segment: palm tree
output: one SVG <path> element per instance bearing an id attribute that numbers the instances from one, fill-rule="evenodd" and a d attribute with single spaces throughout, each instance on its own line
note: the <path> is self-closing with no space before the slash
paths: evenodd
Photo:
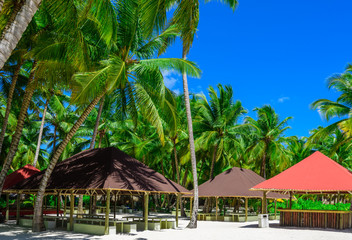
<path id="1" fill-rule="evenodd" d="M 199 20 L 199 0 L 176 0 L 178 5 L 176 9 L 173 17 L 173 21 L 180 27 L 181 31 L 181 38 L 183 43 L 182 56 L 183 59 L 187 59 L 187 55 L 191 47 L 197 28 Z M 183 84 L 184 98 L 185 102 L 186 112 L 188 127 L 188 131 L 190 147 L 190 152 L 192 167 L 194 194 L 193 211 L 192 216 L 190 222 L 187 227 L 190 228 L 197 228 L 198 194 L 198 187 L 197 172 L 196 165 L 197 167 L 194 141 L 192 120 L 187 78 L 187 73 L 182 73 Z M 237 4 L 237 0 L 223 0 L 234 10 Z"/>
<path id="2" fill-rule="evenodd" d="M 24 32 L 34 16 L 39 7 L 41 0 L 32 0 L 20 1 L 14 0 L 14 8 L 13 13 L 3 31 L 0 40 L 0 70 L 2 68 L 14 49 L 21 38 Z"/>
<path id="3" fill-rule="evenodd" d="M 269 175 L 270 177 L 271 166 L 275 169 L 281 170 L 286 167 L 289 160 L 285 152 L 285 148 L 283 144 L 287 141 L 283 134 L 290 127 L 286 126 L 288 121 L 292 117 L 287 117 L 281 122 L 278 115 L 270 105 L 266 105 L 261 108 L 256 108 L 253 110 L 257 112 L 257 120 L 252 119 L 254 118 L 248 117 L 245 119 L 245 123 L 252 128 L 252 132 L 254 140 L 253 144 L 248 148 L 249 158 L 250 161 L 257 161 L 258 159 L 262 159 L 254 164 L 260 164 L 260 175 L 265 178 Z"/>
<path id="4" fill-rule="evenodd" d="M 317 109 L 322 117 L 329 121 L 332 118 L 337 117 L 341 119 L 333 123 L 328 126 L 317 131 L 309 138 L 309 142 L 315 143 L 321 139 L 323 139 L 327 136 L 333 132 L 338 128 L 342 130 L 348 137 L 351 136 L 351 132 L 352 128 L 351 126 L 352 120 L 351 116 L 352 108 L 352 93 L 351 89 L 352 83 L 352 67 L 350 64 L 344 73 L 335 75 L 328 79 L 328 88 L 331 89 L 331 88 L 335 90 L 341 94 L 336 101 L 325 99 L 320 99 L 312 103 L 311 107 L 314 109 Z"/>
<path id="5" fill-rule="evenodd" d="M 186 72 L 191 75 L 197 77 L 199 76 L 199 70 L 194 63 L 180 59 L 151 59 L 155 54 L 164 52 L 170 39 L 177 37 L 177 29 L 171 26 L 159 35 L 151 38 L 145 38 L 144 28 L 140 20 L 141 14 L 139 1 L 121 1 L 116 7 L 118 14 L 118 25 L 115 44 L 109 58 L 101 62 L 101 66 L 96 71 L 76 74 L 72 85 L 73 89 L 72 95 L 75 102 L 79 104 L 90 103 L 83 112 L 59 146 L 53 156 L 40 184 L 36 200 L 34 217 L 33 222 L 33 231 L 40 231 L 43 226 L 41 209 L 45 190 L 49 177 L 64 149 L 73 136 L 95 106 L 103 96 L 112 92 L 116 89 L 120 89 L 125 96 L 123 101 L 132 103 L 131 109 L 129 109 L 131 114 L 136 114 L 137 108 L 132 106 L 138 106 L 140 111 L 148 120 L 154 124 L 161 139 L 163 142 L 163 134 L 161 121 L 158 118 L 158 113 L 153 101 L 154 95 L 164 90 L 163 80 L 160 69 L 174 69 L 180 72 Z M 154 93 L 151 96 L 148 91 Z"/>
<path id="6" fill-rule="evenodd" d="M 225 86 L 225 88 L 220 84 L 218 83 L 219 95 L 213 87 L 209 87 L 210 103 L 204 95 L 200 96 L 201 100 L 198 106 L 198 113 L 195 119 L 195 128 L 199 136 L 196 141 L 198 146 L 200 146 L 204 150 L 212 149 L 211 165 L 210 170 L 209 179 L 214 178 L 214 167 L 216 162 L 220 159 L 226 160 L 227 156 L 226 151 L 229 145 L 232 147 L 239 135 L 236 131 L 238 127 L 237 122 L 241 116 L 247 112 L 243 107 L 240 101 L 233 102 L 233 91 L 231 86 Z"/>

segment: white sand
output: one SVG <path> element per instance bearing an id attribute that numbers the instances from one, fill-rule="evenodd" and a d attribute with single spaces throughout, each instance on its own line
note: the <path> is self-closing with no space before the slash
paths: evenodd
<path id="1" fill-rule="evenodd" d="M 352 229 L 344 230 L 329 230 L 313 229 L 291 228 L 282 228 L 278 226 L 278 221 L 270 221 L 270 228 L 258 228 L 256 222 L 246 223 L 242 223 L 198 221 L 198 229 L 185 229 L 189 220 L 180 220 L 179 229 L 175 230 L 148 231 L 140 232 L 134 235 L 96 236 L 81 234 L 77 234 L 64 231 L 48 231 L 40 233 L 32 233 L 30 229 L 18 227 L 13 224 L 0 224 L 0 240 L 27 239 L 111 239 L 134 240 L 184 240 L 188 239 L 197 240 L 234 239 L 243 240 L 273 240 L 277 239 L 284 240 L 295 240 L 299 239 L 318 240 L 352 240 Z"/>

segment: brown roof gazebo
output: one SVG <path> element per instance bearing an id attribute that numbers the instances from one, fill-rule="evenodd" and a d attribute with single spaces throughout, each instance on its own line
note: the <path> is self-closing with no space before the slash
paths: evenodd
<path id="1" fill-rule="evenodd" d="M 125 194 L 144 195 L 145 208 L 147 211 L 149 194 L 154 193 L 176 194 L 178 199 L 181 194 L 187 194 L 188 190 L 176 183 L 168 179 L 161 174 L 116 148 L 112 147 L 106 147 L 83 151 L 57 164 L 54 169 L 48 182 L 46 190 L 46 194 L 59 195 L 71 195 L 72 198 L 75 195 L 107 195 L 106 218 L 106 229 L 108 229 L 109 219 L 110 195 Z M 4 191 L 7 192 L 16 192 L 28 194 L 36 194 L 43 175 L 45 170 L 25 180 Z M 73 206 L 71 204 L 70 222 L 72 228 L 73 221 Z M 145 210 L 145 223 L 147 228 L 148 212 Z M 176 215 L 176 224 L 178 220 L 178 215 Z"/>
<path id="2" fill-rule="evenodd" d="M 251 170 L 237 167 L 233 167 L 216 176 L 212 179 L 200 185 L 198 190 L 199 192 L 199 197 L 205 198 L 216 197 L 216 220 L 217 218 L 217 201 L 219 197 L 224 198 L 245 198 L 245 215 L 247 221 L 248 211 L 248 198 L 256 198 L 263 199 L 263 194 L 253 191 L 249 189 L 261 182 L 265 181 L 265 179 Z M 286 195 L 278 193 L 269 193 L 267 198 L 273 199 L 288 198 Z"/>

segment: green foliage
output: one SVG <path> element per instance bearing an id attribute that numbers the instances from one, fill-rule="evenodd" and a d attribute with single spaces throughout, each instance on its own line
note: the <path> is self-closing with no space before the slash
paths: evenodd
<path id="1" fill-rule="evenodd" d="M 304 199 L 300 198 L 296 201 L 293 201 L 292 208 L 293 209 L 312 210 L 332 210 L 349 211 L 350 207 L 351 204 L 349 203 L 343 204 L 345 203 L 329 204 L 324 204 L 320 201 L 318 201 L 310 199 Z"/>

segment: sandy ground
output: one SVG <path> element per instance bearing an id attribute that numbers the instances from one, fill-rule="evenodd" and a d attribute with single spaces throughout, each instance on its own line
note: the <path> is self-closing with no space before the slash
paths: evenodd
<path id="1" fill-rule="evenodd" d="M 316 240 L 352 240 L 352 229 L 340 231 L 330 230 L 307 229 L 287 228 L 282 228 L 278 226 L 278 221 L 270 221 L 270 228 L 258 228 L 256 222 L 246 223 L 242 223 L 198 221 L 198 229 L 185 229 L 189 220 L 180 220 L 179 228 L 175 230 L 150 231 L 138 232 L 134 235 L 123 235 L 121 234 L 113 236 L 96 236 L 72 233 L 65 231 L 48 231 L 40 233 L 32 233 L 30 229 L 16 226 L 12 223 L 6 224 L 0 224 L 0 240 L 29 239 L 110 239 L 133 240 L 184 240 L 188 239 L 197 240 L 234 239 L 245 240 L 251 240 L 255 239 L 266 240 L 273 240 L 277 239 L 284 240 L 297 240 L 301 239 Z"/>

